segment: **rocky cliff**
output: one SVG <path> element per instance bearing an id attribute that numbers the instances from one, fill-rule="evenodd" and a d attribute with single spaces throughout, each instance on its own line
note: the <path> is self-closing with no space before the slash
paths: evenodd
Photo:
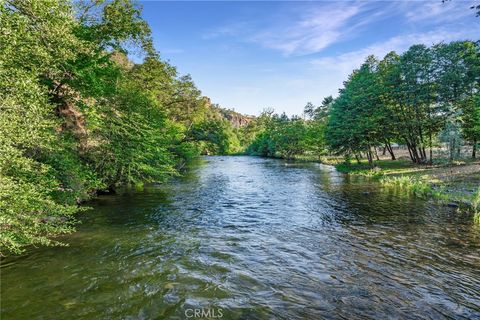
<path id="1" fill-rule="evenodd" d="M 222 116 L 226 119 L 235 127 L 242 127 L 247 125 L 255 118 L 252 116 L 246 115 L 236 112 L 232 110 L 220 108 L 220 112 Z"/>

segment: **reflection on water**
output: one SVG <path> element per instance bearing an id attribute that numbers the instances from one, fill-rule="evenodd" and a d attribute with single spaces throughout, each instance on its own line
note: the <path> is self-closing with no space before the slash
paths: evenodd
<path id="1" fill-rule="evenodd" d="M 188 308 L 222 309 L 223 319 L 407 318 L 480 318 L 480 232 L 469 217 L 422 200 L 398 195 L 359 178 L 346 177 L 325 166 L 249 157 L 209 157 L 185 176 L 166 185 L 151 187 L 142 192 L 102 197 L 91 204 L 94 208 L 84 215 L 79 231 L 65 239 L 71 246 L 63 248 L 40 248 L 29 251 L 25 256 L 2 260 L 1 313 L 3 319 L 183 319 Z"/>

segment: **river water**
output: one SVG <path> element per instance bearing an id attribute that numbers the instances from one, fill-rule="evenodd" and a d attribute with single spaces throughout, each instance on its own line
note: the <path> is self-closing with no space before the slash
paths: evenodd
<path id="1" fill-rule="evenodd" d="M 480 319 L 480 227 L 472 223 L 472 217 L 433 203 L 380 188 L 378 184 L 336 173 L 331 167 L 310 163 L 299 163 L 251 157 L 207 157 L 181 177 L 169 183 L 119 195 L 102 197 L 89 204 L 93 208 L 82 216 L 78 232 L 63 239 L 70 245 L 65 247 L 31 249 L 23 256 L 3 259 L 1 271 L 1 319 L 198 319 L 201 310 L 212 318 L 233 319 L 443 319 Z"/>

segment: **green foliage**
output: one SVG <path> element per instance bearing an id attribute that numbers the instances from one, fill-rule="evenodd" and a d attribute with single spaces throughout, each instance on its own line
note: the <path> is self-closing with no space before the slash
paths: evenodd
<path id="1" fill-rule="evenodd" d="M 455 139 L 451 155 L 460 141 L 460 132 L 474 146 L 478 143 L 479 104 L 478 102 L 480 55 L 478 43 L 462 41 L 446 44 L 439 44 L 429 48 L 423 45 L 414 45 L 400 56 L 393 52 L 387 54 L 380 63 L 370 56 L 358 70 L 354 70 L 340 91 L 340 95 L 334 101 L 330 110 L 326 135 L 326 140 L 331 151 L 338 154 L 366 154 L 370 164 L 373 168 L 372 148 L 384 146 L 395 160 L 391 144 L 392 140 L 407 146 L 411 160 L 415 163 L 433 162 L 432 149 L 438 135 L 442 131 L 441 140 L 451 145 Z M 471 156 L 475 157 L 475 146 Z"/>
<path id="2" fill-rule="evenodd" d="M 238 138 L 229 122 L 224 119 L 207 119 L 197 124 L 193 125 L 190 135 L 193 140 L 202 142 L 202 154 L 219 154 L 223 155 L 235 153 L 240 151 L 240 145 Z"/>
<path id="3" fill-rule="evenodd" d="M 85 155 L 108 186 L 114 186 L 120 184 L 134 185 L 143 182 L 163 181 L 170 174 L 174 173 L 174 159 L 172 154 L 167 151 L 171 139 L 168 136 L 166 119 L 163 113 L 148 96 L 126 83 L 124 86 L 120 86 L 115 96 L 104 104 L 97 105 L 97 109 L 100 114 L 100 122 L 94 127 L 90 128 L 92 145 L 88 147 L 88 153 Z"/>
<path id="4" fill-rule="evenodd" d="M 45 72 L 55 70 L 55 60 L 50 64 L 42 58 L 50 53 L 46 49 L 33 43 L 35 38 L 27 32 L 27 20 L 16 12 L 11 12 L 6 7 L 2 7 L 0 20 L 2 41 L 8 45 L 0 47 L 0 218 L 0 245 L 2 249 L 17 253 L 22 251 L 22 246 L 29 244 L 54 244 L 50 237 L 71 231 L 73 223 L 69 218 L 79 210 L 75 204 L 76 192 L 64 185 L 70 177 L 59 175 L 63 168 L 52 161 L 41 162 L 42 159 L 53 159 L 55 145 L 61 145 L 59 136 L 54 133 L 59 123 L 52 111 L 54 107 L 49 102 L 47 88 L 39 83 L 38 74 L 32 71 Z M 18 55 L 12 53 L 20 44 L 25 46 Z M 11 30 L 26 32 L 22 37 Z M 29 59 L 22 65 L 17 59 Z M 62 44 L 56 43 L 62 52 Z M 39 61 L 35 66 L 34 61 Z"/>
<path id="5" fill-rule="evenodd" d="M 21 253 L 23 245 L 34 244 L 40 244 L 44 245 L 59 244 L 52 237 L 61 234 L 71 232 L 73 224 L 71 216 L 78 211 L 78 207 L 71 205 L 63 205 L 54 200 L 52 195 L 56 188 L 52 180 L 46 177 L 40 181 L 31 182 L 26 179 L 14 179 L 8 176 L 0 175 L 0 212 L 2 212 L 0 219 L 1 230 L 0 235 L 0 241 L 3 248 L 15 253 Z M 44 173 L 48 173 L 47 168 L 40 166 L 32 169 L 37 169 L 37 175 Z M 31 163 L 21 163 L 25 168 L 33 164 Z"/>
<path id="6" fill-rule="evenodd" d="M 376 73 L 378 63 L 373 57 L 369 57 L 359 70 L 354 71 L 354 72 L 345 83 L 345 87 L 340 90 L 340 96 L 333 102 L 326 133 L 326 140 L 330 148 L 341 154 L 365 152 L 371 166 L 373 161 L 372 147 L 379 145 L 385 140 L 385 130 L 382 130 L 381 123 L 388 121 L 389 114 L 382 103 L 378 77 Z"/>
<path id="7" fill-rule="evenodd" d="M 475 158 L 478 146 L 477 145 L 480 141 L 480 93 L 477 92 L 474 96 L 468 97 L 462 101 L 461 100 L 460 107 L 461 111 L 459 119 L 461 124 L 462 138 L 472 143 L 472 157 Z"/>
<path id="8" fill-rule="evenodd" d="M 461 146 L 463 145 L 463 140 L 462 140 L 460 124 L 454 121 L 449 121 L 445 127 L 442 131 L 439 136 L 440 141 L 445 143 L 447 145 L 449 156 L 449 160 L 452 161 L 456 159 L 459 159 Z"/>
<path id="9" fill-rule="evenodd" d="M 476 225 L 480 224 L 480 212 L 475 212 L 474 214 L 473 221 L 474 219 L 474 223 L 478 224 Z"/>
<path id="10" fill-rule="evenodd" d="M 256 120 L 257 127 L 261 128 L 253 141 L 247 149 L 247 153 L 257 155 L 270 157 L 293 158 L 307 154 L 312 154 L 318 157 L 323 154 L 325 149 L 323 144 L 324 122 L 312 120 L 307 120 L 297 117 L 288 118 L 285 114 L 279 115 L 272 112 L 265 112 Z"/>
<path id="11" fill-rule="evenodd" d="M 473 193 L 472 200 L 472 205 L 474 212 L 479 213 L 480 211 L 480 186 L 474 194 Z"/>
<path id="12" fill-rule="evenodd" d="M 65 162 L 62 167 L 56 163 L 55 153 L 52 148 L 54 144 L 61 142 L 52 134 L 54 121 L 48 115 L 50 106 L 42 97 L 40 88 L 33 83 L 28 81 L 21 83 L 17 83 L 15 95 L 9 92 L 7 97 L 2 94 L 0 98 L 0 163 L 0 242 L 1 247 L 16 253 L 21 252 L 21 247 L 27 244 L 54 244 L 50 237 L 71 231 L 73 223 L 70 218 L 75 212 L 79 211 L 75 203 L 77 198 L 84 197 L 82 188 L 78 188 L 74 182 L 79 181 L 80 176 L 90 173 L 86 170 L 81 172 L 72 171 L 67 175 L 63 170 L 71 163 Z M 7 81 L 2 81 L 0 85 L 2 93 L 8 93 L 6 89 L 1 86 Z M 47 157 L 49 161 L 42 163 L 41 159 Z M 19 113 L 18 105 L 24 107 Z"/>
<path id="13" fill-rule="evenodd" d="M 20 252 L 28 245 L 59 245 L 56 236 L 73 231 L 75 223 L 74 214 L 82 210 L 78 204 L 93 197 L 98 190 L 126 185 L 141 187 L 143 183 L 163 181 L 177 172 L 177 168 L 207 149 L 212 153 L 228 154 L 240 150 L 239 141 L 234 129 L 197 89 L 189 76 L 179 76 L 173 66 L 161 60 L 153 48 L 150 30 L 146 22 L 142 20 L 140 7 L 129 0 L 74 1 L 60 0 L 37 1 L 31 0 L 0 1 L 0 125 L 0 253 Z M 145 56 L 143 63 L 135 64 L 128 60 L 128 52 Z"/>

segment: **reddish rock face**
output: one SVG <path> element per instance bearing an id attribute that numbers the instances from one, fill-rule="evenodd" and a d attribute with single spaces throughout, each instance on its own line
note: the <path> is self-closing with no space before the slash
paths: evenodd
<path id="1" fill-rule="evenodd" d="M 209 108 L 215 111 L 218 115 L 224 119 L 228 120 L 232 125 L 232 126 L 237 128 L 242 127 L 248 125 L 251 121 L 255 119 L 255 116 L 245 115 L 230 109 L 224 108 L 217 104 L 212 103 L 209 97 L 203 96 L 203 100 L 208 109 Z"/>
<path id="2" fill-rule="evenodd" d="M 251 116 L 242 115 L 242 114 L 234 112 L 228 112 L 227 114 L 223 114 L 224 118 L 225 118 L 235 127 L 242 127 L 248 125 L 253 119 L 253 117 Z M 229 111 L 231 110 L 226 110 Z"/>

